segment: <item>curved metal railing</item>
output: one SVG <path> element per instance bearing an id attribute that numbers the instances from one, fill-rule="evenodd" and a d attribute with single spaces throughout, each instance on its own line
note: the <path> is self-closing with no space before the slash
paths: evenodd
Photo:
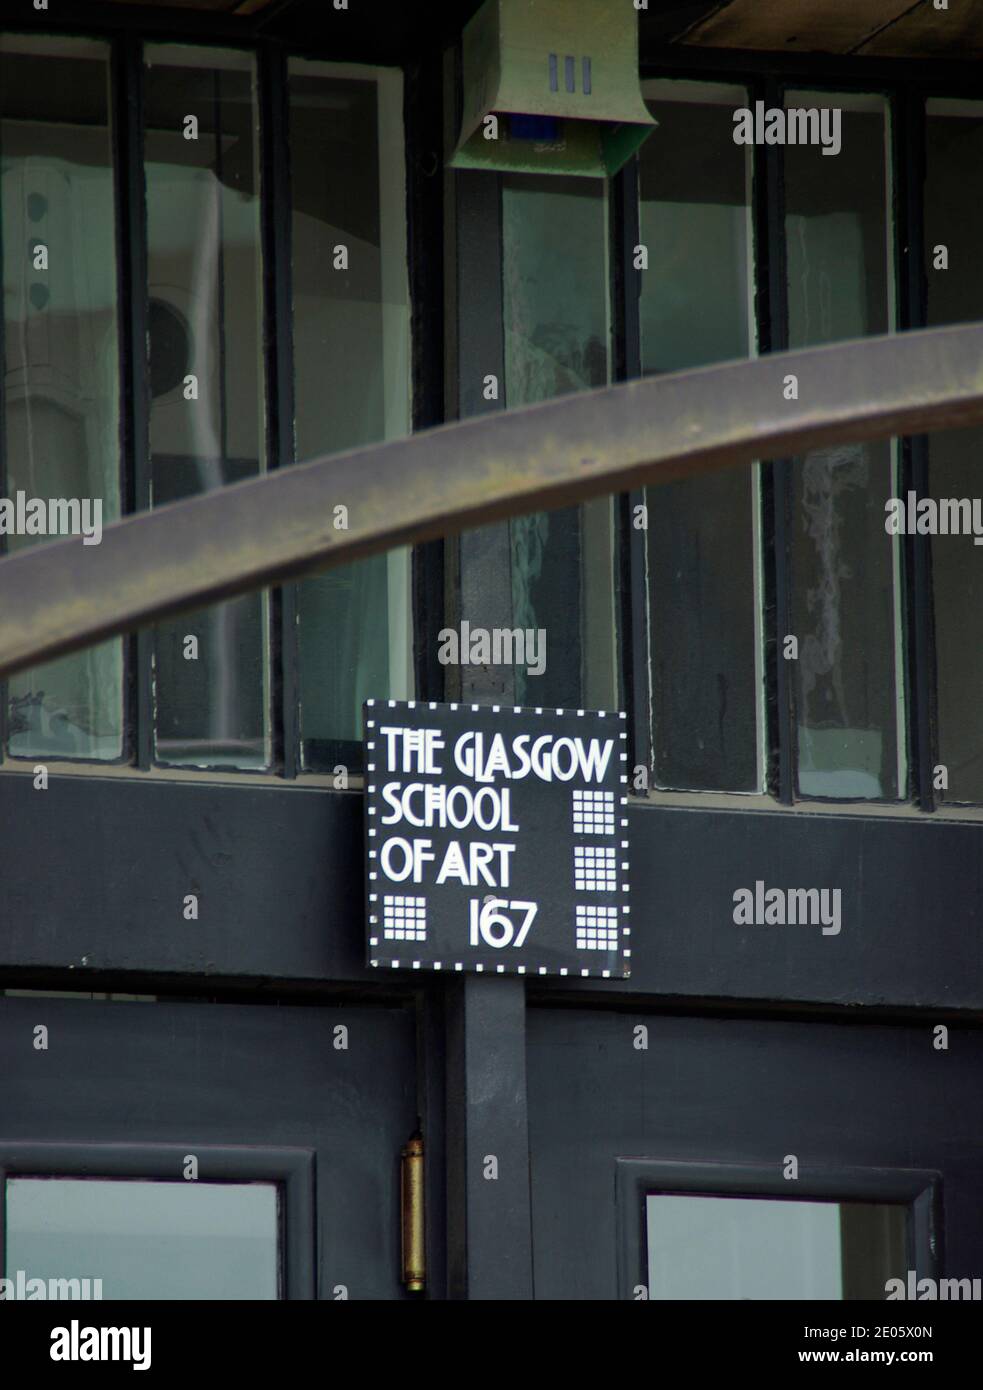
<path id="1" fill-rule="evenodd" d="M 767 458 L 783 457 L 838 443 L 983 423 L 983 324 L 875 338 L 652 378 L 456 423 L 397 441 L 312 461 L 120 521 L 104 529 L 101 545 L 84 545 L 81 537 L 25 549 L 0 561 L 0 676 L 125 631 L 253 589 L 302 576 L 401 544 L 423 541 L 497 519 Z M 336 529 L 336 507 L 346 507 L 348 529 Z"/>

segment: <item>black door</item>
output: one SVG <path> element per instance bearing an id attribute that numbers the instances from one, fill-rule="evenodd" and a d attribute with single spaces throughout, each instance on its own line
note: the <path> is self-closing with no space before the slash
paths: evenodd
<path id="1" fill-rule="evenodd" d="M 728 1298 L 879 1299 L 911 1295 L 911 1280 L 972 1278 L 983 1266 L 983 1217 L 978 1198 L 983 1139 L 978 1080 L 983 1051 L 978 1036 L 966 1031 L 941 1051 L 932 1028 L 730 1017 L 667 1016 L 540 1007 L 529 1014 L 528 1070 L 535 1288 L 538 1299 Z"/>
<path id="2" fill-rule="evenodd" d="M 90 1280 L 89 1286 L 44 1296 L 120 1298 L 392 1298 L 400 1296 L 399 1150 L 416 1123 L 415 1038 L 412 1012 L 396 1007 L 294 1006 L 104 1001 L 33 996 L 0 998 L 0 1173 L 4 1195 L 0 1241 L 13 1297 L 31 1297 L 32 1289 L 17 1290 L 16 1279 Z"/>

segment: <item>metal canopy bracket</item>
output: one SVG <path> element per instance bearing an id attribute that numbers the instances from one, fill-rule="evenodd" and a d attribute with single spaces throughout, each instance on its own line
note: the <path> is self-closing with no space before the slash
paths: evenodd
<path id="1" fill-rule="evenodd" d="M 452 167 L 531 173 L 604 177 L 615 173 L 635 153 L 657 123 L 645 106 L 639 84 L 637 13 L 627 2 L 598 12 L 596 0 L 486 0 L 462 33 L 464 108 L 460 141 L 450 161 Z"/>
<path id="2" fill-rule="evenodd" d="M 763 459 L 788 457 L 824 446 L 983 423 L 983 324 L 875 338 L 636 381 L 450 425 L 381 445 L 312 461 L 130 517 L 105 528 L 100 545 L 87 545 L 83 536 L 22 549 L 0 561 L 0 676 L 174 614 L 392 548 L 436 538 L 484 523 Z M 333 521 L 339 503 L 348 508 L 348 530 L 336 530 Z M 797 377 L 798 398 L 787 400 L 787 376 Z"/>

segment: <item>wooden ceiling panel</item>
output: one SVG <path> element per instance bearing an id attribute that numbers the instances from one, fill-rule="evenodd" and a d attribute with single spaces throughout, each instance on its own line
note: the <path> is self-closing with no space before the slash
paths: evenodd
<path id="1" fill-rule="evenodd" d="M 190 9 L 214 13 L 239 14 L 245 15 L 257 12 L 271 4 L 273 0 L 111 0 L 111 3 L 124 4 L 139 4 L 146 8 L 171 8 Z"/>
<path id="2" fill-rule="evenodd" d="M 683 43 L 710 47 L 789 51 L 851 52 L 910 8 L 913 0 L 727 0 L 715 11 L 680 37 Z"/>
<path id="3" fill-rule="evenodd" d="M 947 56 L 979 60 L 983 55 L 983 3 L 979 0 L 950 0 L 949 10 L 938 11 L 930 4 L 923 4 L 900 19 L 882 33 L 874 36 L 858 52 L 871 55 L 920 57 Z"/>
<path id="4" fill-rule="evenodd" d="M 650 43 L 674 43 L 710 48 L 830 54 L 856 53 L 882 57 L 941 58 L 978 61 L 983 57 L 983 0 L 949 0 L 948 10 L 936 10 L 932 0 L 649 0 L 647 9 L 639 13 L 640 33 Z M 482 0 L 409 0 L 373 0 L 370 6 L 354 4 L 346 16 L 346 34 L 368 34 L 367 23 L 378 37 L 383 33 L 397 56 L 406 46 L 422 46 L 455 36 Z M 312 37 L 328 32 L 331 0 L 110 0 L 114 4 L 242 17 L 263 13 L 271 34 L 288 38 Z M 616 0 L 598 0 L 599 6 Z"/>

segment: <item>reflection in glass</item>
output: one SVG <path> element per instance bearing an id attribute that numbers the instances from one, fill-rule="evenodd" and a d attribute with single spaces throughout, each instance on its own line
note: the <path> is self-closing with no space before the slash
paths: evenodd
<path id="1" fill-rule="evenodd" d="M 4 497 L 100 501 L 103 527 L 120 513 L 119 390 L 116 262 L 108 46 L 93 41 L 0 37 L 0 210 L 2 214 L 3 368 L 0 397 Z M 8 747 L 13 755 L 113 760 L 123 753 L 123 647 L 117 639 L 12 676 L 8 684 Z M 10 534 L 3 539 L 9 552 L 48 539 Z"/>
<path id="2" fill-rule="evenodd" d="M 646 489 L 653 767 L 657 787 L 756 792 L 762 781 L 763 689 L 758 590 L 758 465 Z M 644 86 L 649 108 L 659 122 L 659 138 L 643 145 L 639 161 L 641 242 L 648 250 L 648 270 L 641 276 L 640 314 L 643 375 L 655 375 L 748 356 L 754 349 L 749 150 L 733 142 L 733 109 L 747 103 L 744 88 L 661 80 Z"/>
<path id="3" fill-rule="evenodd" d="M 843 445 L 811 453 L 792 468 L 791 592 L 792 632 L 798 637 L 798 659 L 789 663 L 795 687 L 798 727 L 798 790 L 802 795 L 860 799 L 897 798 L 905 793 L 904 749 L 898 710 L 903 690 L 898 612 L 898 545 L 885 532 L 885 503 L 897 493 L 893 443 Z M 790 348 L 806 347 L 890 331 L 894 321 L 887 110 L 883 98 L 797 92 L 787 94 L 787 107 L 842 107 L 842 149 L 835 157 L 824 156 L 820 146 L 791 146 L 785 149 L 787 275 Z"/>
<path id="4" fill-rule="evenodd" d="M 26 1278 L 102 1280 L 102 1299 L 271 1300 L 279 1297 L 280 1271 L 278 1193 L 276 1184 L 44 1178 L 15 1178 L 6 1182 L 6 1272 L 24 1270 Z"/>
<path id="5" fill-rule="evenodd" d="M 906 1276 L 906 1208 L 900 1205 L 822 1202 L 767 1198 L 648 1194 L 646 1204 L 649 1299 L 662 1300 L 825 1300 L 884 1299 L 887 1279 Z"/>
<path id="6" fill-rule="evenodd" d="M 145 52 L 145 162 L 148 257 L 148 324 L 151 401 L 152 504 L 160 505 L 257 475 L 265 468 L 259 177 L 254 58 L 247 54 L 169 46 L 148 46 Z M 267 647 L 267 594 L 253 593 L 156 626 L 154 648 L 156 756 L 167 763 L 256 767 L 269 763 L 269 685 Z"/>
<path id="7" fill-rule="evenodd" d="M 296 454 L 302 460 L 404 435 L 410 430 L 410 338 L 405 229 L 405 183 L 402 120 L 402 76 L 395 71 L 295 60 L 289 70 L 292 213 L 292 261 Z M 330 770 L 338 760 L 351 766 L 352 744 L 361 739 L 361 705 L 366 697 L 406 698 L 412 694 L 410 583 L 410 551 L 405 548 L 344 567 L 298 585 L 300 712 L 303 766 L 313 770 Z M 348 505 L 342 486 L 336 503 Z"/>
<path id="8" fill-rule="evenodd" d="M 503 310 L 505 323 L 506 406 L 523 406 L 571 392 L 603 386 L 608 383 L 607 214 L 603 184 L 579 178 L 510 176 L 502 179 Z M 515 668 L 515 699 L 518 704 L 583 705 L 610 709 L 618 703 L 613 500 L 605 499 L 584 505 L 521 517 L 510 522 L 512 553 L 512 623 L 515 628 L 546 631 L 546 668 L 542 674 L 528 675 L 525 666 Z"/>
<path id="9" fill-rule="evenodd" d="M 926 105 L 926 178 L 924 195 L 928 324 L 932 327 L 983 320 L 983 276 L 980 271 L 980 248 L 983 243 L 983 103 L 931 98 Z M 935 536 L 931 542 L 937 673 L 938 761 L 948 768 L 948 788 L 944 795 L 955 801 L 983 802 L 983 732 L 978 693 L 983 686 L 983 550 L 967 535 Z M 983 429 L 938 432 L 929 437 L 929 479 L 933 497 L 977 499 L 982 496 Z M 941 267 L 941 248 L 945 250 L 946 268 Z"/>

